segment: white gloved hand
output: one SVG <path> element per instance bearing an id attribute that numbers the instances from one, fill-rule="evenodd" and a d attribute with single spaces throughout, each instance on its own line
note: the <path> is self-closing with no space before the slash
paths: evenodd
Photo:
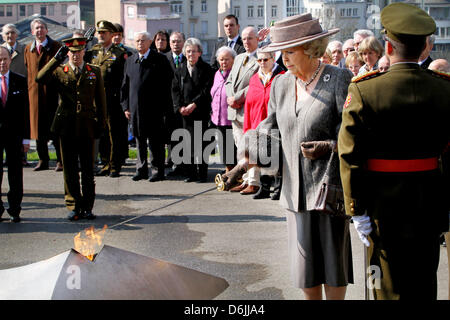
<path id="1" fill-rule="evenodd" d="M 368 237 L 372 230 L 370 218 L 366 212 L 364 215 L 360 216 L 353 216 L 352 219 L 356 230 L 361 240 L 367 248 L 370 246 L 370 242 L 368 241 Z"/>

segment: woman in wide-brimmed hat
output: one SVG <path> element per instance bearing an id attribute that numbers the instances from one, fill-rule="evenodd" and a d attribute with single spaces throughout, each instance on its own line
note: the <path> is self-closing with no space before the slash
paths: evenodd
<path id="1" fill-rule="evenodd" d="M 303 289 L 306 299 L 322 299 L 322 286 L 324 286 L 327 299 L 344 299 L 347 285 L 353 281 L 352 261 L 349 228 L 349 221 L 345 216 L 331 215 L 321 211 L 316 202 L 323 184 L 340 186 L 338 155 L 336 151 L 337 134 L 340 127 L 342 110 L 347 96 L 347 89 L 352 76 L 350 71 L 321 63 L 319 59 L 324 53 L 330 36 L 340 31 L 336 29 L 327 31 L 322 29 L 317 19 L 312 19 L 311 14 L 303 14 L 278 21 L 270 30 L 271 43 L 260 50 L 264 52 L 282 50 L 283 61 L 289 72 L 274 78 L 268 106 L 268 117 L 260 123 L 256 130 L 263 134 L 264 130 L 278 129 L 281 136 L 283 159 L 283 184 L 280 204 L 286 209 L 288 229 L 288 239 L 291 274 L 295 286 Z M 256 159 L 249 146 L 247 153 L 249 159 Z"/>

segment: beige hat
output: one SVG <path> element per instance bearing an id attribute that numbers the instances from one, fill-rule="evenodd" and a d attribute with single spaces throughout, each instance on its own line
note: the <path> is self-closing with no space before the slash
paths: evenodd
<path id="1" fill-rule="evenodd" d="M 322 38 L 333 35 L 341 30 L 337 28 L 329 30 L 323 30 L 318 19 L 313 19 L 311 13 L 306 13 L 304 14 L 292 16 L 277 22 L 270 29 L 270 38 L 272 42 L 260 50 L 263 52 L 271 52 L 298 46 Z"/>

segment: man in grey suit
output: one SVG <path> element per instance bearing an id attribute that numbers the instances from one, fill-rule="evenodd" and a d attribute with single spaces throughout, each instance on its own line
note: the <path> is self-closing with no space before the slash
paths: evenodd
<path id="1" fill-rule="evenodd" d="M 5 42 L 1 45 L 7 48 L 11 55 L 12 62 L 11 60 L 10 70 L 21 75 L 25 77 L 27 76 L 27 70 L 24 63 L 24 52 L 25 46 L 16 41 L 19 34 L 19 32 L 14 24 L 5 24 L 2 29 L 2 37 Z"/>
<path id="2" fill-rule="evenodd" d="M 243 134 L 244 106 L 250 80 L 251 77 L 258 71 L 259 67 L 257 62 L 256 53 L 258 46 L 258 39 L 257 30 L 253 27 L 246 27 L 242 33 L 242 39 L 246 52 L 236 56 L 234 63 L 226 83 L 225 85 L 226 89 L 228 108 L 228 119 L 232 121 L 233 134 L 236 146 L 238 146 Z M 244 182 L 243 184 L 233 191 L 241 191 L 239 187 L 245 188 L 246 186 Z"/>

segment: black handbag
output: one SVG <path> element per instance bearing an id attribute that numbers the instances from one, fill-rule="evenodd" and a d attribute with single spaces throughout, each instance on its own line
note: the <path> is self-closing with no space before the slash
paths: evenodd
<path id="1" fill-rule="evenodd" d="M 314 210 L 322 212 L 328 214 L 337 216 L 346 217 L 343 190 L 341 186 L 327 183 L 328 182 L 323 182 L 321 186 L 315 203 Z M 329 161 L 327 165 L 327 171 L 328 173 L 334 153 L 334 152 L 332 152 Z M 327 173 L 324 178 L 324 181 L 327 181 Z"/>

